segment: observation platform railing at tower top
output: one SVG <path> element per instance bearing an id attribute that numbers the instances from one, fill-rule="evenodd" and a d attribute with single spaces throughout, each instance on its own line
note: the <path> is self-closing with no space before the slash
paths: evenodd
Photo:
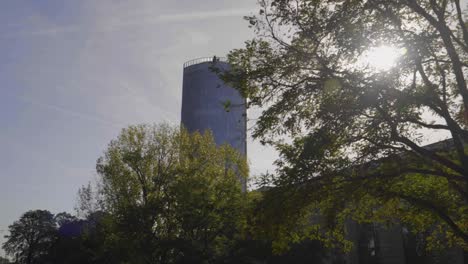
<path id="1" fill-rule="evenodd" d="M 185 68 L 194 65 L 207 62 L 214 62 L 214 60 L 215 58 L 218 63 L 218 61 L 223 62 L 228 62 L 226 57 L 200 57 L 202 58 L 197 58 L 186 62 L 183 64 L 183 68 Z"/>

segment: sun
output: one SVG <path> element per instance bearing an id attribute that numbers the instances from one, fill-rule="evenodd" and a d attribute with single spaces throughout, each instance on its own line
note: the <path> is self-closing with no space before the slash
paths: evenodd
<path id="1" fill-rule="evenodd" d="M 406 53 L 406 49 L 396 48 L 398 47 L 387 46 L 383 45 L 383 46 L 372 47 L 367 51 L 363 54 L 361 63 L 365 66 L 369 67 L 377 71 L 388 71 L 396 65 L 397 61 L 400 57 Z"/>

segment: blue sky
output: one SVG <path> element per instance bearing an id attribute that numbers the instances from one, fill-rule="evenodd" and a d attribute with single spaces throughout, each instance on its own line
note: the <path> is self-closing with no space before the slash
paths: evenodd
<path id="1" fill-rule="evenodd" d="M 74 1 L 52 0 L 2 0 L 0 5 L 0 230 L 4 230 L 25 211 L 32 209 L 47 209 L 55 213 L 62 211 L 73 211 L 78 188 L 96 177 L 94 168 L 96 159 L 101 155 L 109 141 L 117 135 L 121 128 L 131 124 L 161 122 L 179 123 L 181 102 L 182 62 L 201 56 L 225 55 L 230 49 L 242 47 L 244 41 L 253 36 L 242 16 L 256 11 L 255 0 L 158 0 L 86 0 Z M 249 144 L 249 153 L 254 175 L 271 167 L 274 153 L 255 144 Z M 0 244 L 4 234 L 0 232 Z"/>

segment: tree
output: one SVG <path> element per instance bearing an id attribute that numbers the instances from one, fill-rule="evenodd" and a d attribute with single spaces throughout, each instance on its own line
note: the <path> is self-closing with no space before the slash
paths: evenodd
<path id="1" fill-rule="evenodd" d="M 101 210 L 100 200 L 99 193 L 94 190 L 92 185 L 89 182 L 86 186 L 82 186 L 78 191 L 77 203 L 75 207 L 75 210 L 78 216 L 82 218 L 87 218 L 91 215 Z"/>
<path id="2" fill-rule="evenodd" d="M 10 264 L 11 262 L 6 258 L 0 257 L 0 264 Z"/>
<path id="3" fill-rule="evenodd" d="M 87 263 L 91 264 L 96 263 L 120 263 L 120 252 L 116 248 L 109 247 L 105 244 L 108 233 L 107 223 L 109 216 L 102 212 L 89 213 L 85 219 L 79 219 L 66 213 L 57 214 L 55 218 L 58 224 L 57 237 L 48 251 L 45 263 L 68 263 L 70 264 Z"/>
<path id="4" fill-rule="evenodd" d="M 259 216 L 259 221 L 275 237 L 280 248 L 288 241 L 306 237 L 333 238 L 343 242 L 344 234 L 343 223 L 348 217 L 363 222 L 398 222 L 410 227 L 415 232 L 428 232 L 427 240 L 433 245 L 459 245 L 466 248 L 468 243 L 468 155 L 466 145 L 468 138 L 468 92 L 466 81 L 468 62 L 468 29 L 459 0 L 436 1 L 428 0 L 354 0 L 350 1 L 282 0 L 260 0 L 260 10 L 257 16 L 246 17 L 257 36 L 246 43 L 245 48 L 231 51 L 228 58 L 233 67 L 230 72 L 221 74 L 223 79 L 238 89 L 248 100 L 249 105 L 263 108 L 253 134 L 264 143 L 274 145 L 280 153 L 277 172 L 265 184 L 278 187 L 265 194 L 264 219 Z M 386 71 L 378 70 L 363 62 L 369 51 L 383 45 L 401 50 L 401 54 L 394 67 Z M 310 227 L 309 218 L 318 211 L 327 223 L 319 227 Z M 452 138 L 440 144 L 424 147 L 436 135 L 442 133 Z"/>
<path id="5" fill-rule="evenodd" d="M 14 263 L 24 263 L 28 264 L 37 263 L 41 263 L 42 258 L 46 255 L 56 237 L 56 223 L 53 214 L 45 210 L 35 210 L 33 211 L 29 211 L 23 214 L 20 219 L 9 226 L 9 230 L 10 234 L 5 236 L 7 240 L 2 246 L 6 253 L 14 257 L 16 262 Z"/>
<path id="6" fill-rule="evenodd" d="M 68 224 L 78 221 L 78 219 L 74 216 L 66 212 L 63 212 L 59 213 L 54 216 L 54 220 L 56 223 L 58 228 L 60 228 Z"/>
<path id="7" fill-rule="evenodd" d="M 109 215 L 102 212 L 90 212 L 85 219 L 80 219 L 65 212 L 62 212 L 55 215 L 45 210 L 35 210 L 24 213 L 19 220 L 9 227 L 10 235 L 6 236 L 7 240 L 3 246 L 7 254 L 15 258 L 15 263 L 67 263 L 71 264 L 76 263 L 119 263 L 121 255 L 117 248 L 109 247 L 105 244 L 106 240 L 109 236 L 109 232 L 107 223 L 109 220 Z"/>
<path id="8" fill-rule="evenodd" d="M 130 261 L 134 263 L 166 263 L 187 262 L 208 263 L 227 255 L 232 244 L 242 233 L 244 212 L 244 196 L 241 191 L 239 177 L 247 177 L 247 167 L 245 158 L 229 146 L 217 146 L 210 133 L 201 134 L 197 133 L 191 134 L 183 130 L 165 125 L 154 126 L 146 125 L 138 125 L 123 129 L 118 138 L 111 141 L 103 157 L 97 160 L 97 170 L 100 180 L 98 192 L 102 194 L 102 204 L 105 211 L 112 216 L 108 224 L 109 234 L 105 243 L 112 247 L 120 247 L 120 252 L 124 252 L 121 261 Z"/>

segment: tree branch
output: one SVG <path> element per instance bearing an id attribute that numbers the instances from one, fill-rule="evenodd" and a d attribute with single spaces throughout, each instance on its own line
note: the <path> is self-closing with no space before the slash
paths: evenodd
<path id="1" fill-rule="evenodd" d="M 428 209 L 433 212 L 437 214 L 444 222 L 448 224 L 448 225 L 455 234 L 466 242 L 468 242 L 468 234 L 463 231 L 451 218 L 445 211 L 444 209 L 440 208 L 428 201 L 419 198 L 413 197 L 399 193 L 391 193 L 391 195 L 394 195 L 403 199 L 414 205 L 419 206 L 423 208 Z"/>

